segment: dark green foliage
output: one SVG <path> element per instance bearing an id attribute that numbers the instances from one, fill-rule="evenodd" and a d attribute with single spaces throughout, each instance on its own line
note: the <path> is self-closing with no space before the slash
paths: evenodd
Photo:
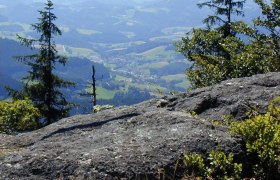
<path id="1" fill-rule="evenodd" d="M 251 170 L 253 171 L 255 176 L 261 179 L 279 179 L 280 177 L 279 166 L 280 168 L 280 96 L 270 103 L 268 112 L 265 114 L 253 115 L 247 120 L 243 122 L 234 122 L 231 126 L 231 131 L 235 134 L 240 135 L 245 142 L 248 156 L 249 156 L 256 161 L 252 165 Z"/>
<path id="2" fill-rule="evenodd" d="M 235 35 L 235 33 L 233 29 L 232 28 L 232 16 L 237 15 L 243 15 L 243 11 L 242 11 L 244 3 L 247 1 L 245 0 L 212 0 L 197 4 L 201 8 L 205 6 L 215 10 L 215 14 L 214 15 L 210 15 L 205 19 L 203 21 L 208 27 L 209 28 L 216 25 L 220 23 L 222 23 L 222 25 L 218 26 L 217 29 L 218 31 L 223 33 L 224 38 L 228 36 Z"/>
<path id="3" fill-rule="evenodd" d="M 38 123 L 40 117 L 40 113 L 38 109 L 33 106 L 32 101 L 28 99 L 23 99 L 25 100 L 17 100 L 13 102 L 0 101 L 0 132 L 9 134 L 17 132 L 22 132 L 37 129 L 40 125 L 39 121 Z"/>
<path id="4" fill-rule="evenodd" d="M 257 47 L 258 54 L 264 58 L 262 59 L 268 59 L 273 65 L 274 66 L 273 71 L 279 71 L 280 69 L 280 27 L 279 29 L 280 23 L 280 1 L 278 0 L 271 0 L 271 4 L 266 4 L 265 1 L 261 0 L 255 0 L 255 1 L 259 6 L 261 9 L 262 13 L 262 17 L 259 17 L 256 19 L 254 21 L 255 26 L 265 29 L 268 33 L 264 33 L 258 32 L 256 39 L 254 42 L 256 44 L 260 47 L 258 49 Z"/>
<path id="5" fill-rule="evenodd" d="M 177 46 L 177 50 L 182 53 L 185 57 L 194 62 L 193 68 L 188 70 L 187 74 L 193 88 L 203 87 L 215 84 L 227 79 L 250 76 L 256 74 L 280 70 L 280 63 L 279 56 L 280 52 L 279 27 L 279 1 L 272 1 L 271 5 L 266 4 L 260 0 L 256 0 L 262 10 L 264 16 L 257 18 L 254 22 L 256 27 L 252 28 L 243 22 L 239 21 L 233 22 L 231 17 L 233 14 L 238 15 L 242 15 L 242 9 L 244 1 L 227 1 L 215 0 L 199 4 L 200 7 L 207 6 L 216 9 L 216 14 L 205 19 L 204 22 L 208 25 L 208 29 L 195 29 L 180 41 L 175 44 Z M 262 29 L 266 29 L 265 33 L 261 33 Z M 223 24 L 218 26 L 218 22 Z M 247 42 L 244 41 L 245 38 Z"/>
<path id="6" fill-rule="evenodd" d="M 186 153 L 188 154 L 184 154 L 183 160 L 186 168 L 186 175 L 189 176 L 193 176 L 202 177 L 206 176 L 206 173 L 205 160 L 203 156 L 199 154 L 193 153 Z"/>
<path id="7" fill-rule="evenodd" d="M 49 124 L 67 116 L 72 106 L 65 98 L 60 89 L 75 85 L 72 82 L 63 80 L 53 73 L 56 64 L 60 64 L 65 65 L 68 59 L 57 54 L 56 46 L 53 40 L 55 35 L 61 35 L 61 32 L 57 26 L 52 22 L 56 20 L 56 16 L 52 13 L 53 7 L 53 3 L 49 0 L 48 0 L 43 11 L 39 11 L 41 16 L 38 23 L 31 25 L 40 35 L 39 39 L 29 39 L 19 36 L 18 38 L 22 44 L 32 48 L 35 46 L 39 48 L 38 54 L 34 54 L 30 55 L 17 57 L 17 60 L 21 61 L 27 65 L 31 68 L 28 72 L 28 76 L 27 76 L 22 79 L 25 84 L 23 90 L 20 92 L 14 93 L 14 97 L 22 98 L 22 96 L 26 96 L 30 98 L 34 104 L 40 111 L 44 118 L 45 118 L 46 124 Z"/>
<path id="8" fill-rule="evenodd" d="M 232 20 L 234 15 L 238 16 L 242 15 L 243 17 L 243 4 L 247 1 L 245 0 L 211 0 L 199 4 L 197 5 L 201 8 L 206 6 L 212 9 L 214 9 L 215 13 L 214 15 L 210 15 L 205 19 L 203 21 L 207 26 L 209 31 L 210 30 L 214 30 L 218 33 L 220 34 L 221 38 L 219 39 L 214 39 L 216 40 L 214 44 L 215 49 L 211 50 L 216 56 L 220 56 L 224 58 L 224 63 L 225 61 L 227 66 L 229 61 L 231 61 L 231 55 L 222 47 L 220 47 L 220 40 L 230 37 L 235 37 L 237 33 L 234 29 L 233 27 L 234 21 Z"/>
<path id="9" fill-rule="evenodd" d="M 225 153 L 221 152 L 217 152 L 212 150 L 209 154 L 207 158 L 205 158 L 201 155 L 193 153 L 189 153 L 184 155 L 184 163 L 186 167 L 186 175 L 189 177 L 193 178 L 214 179 L 224 180 L 231 179 L 240 179 L 242 171 L 242 164 L 234 163 L 233 160 L 233 154 L 229 153 L 231 154 L 226 155 Z"/>
<path id="10" fill-rule="evenodd" d="M 217 50 L 222 48 L 219 42 L 223 39 L 222 34 L 217 31 L 213 30 L 193 29 L 192 37 L 187 36 L 182 38 L 182 41 L 176 43 L 179 52 L 180 52 L 191 61 L 194 61 L 194 67 L 187 72 L 190 82 L 193 87 L 201 87 L 211 85 L 216 83 L 222 80 L 226 76 L 225 72 L 221 72 L 220 69 L 221 66 L 227 62 L 224 56 L 218 54 Z"/>
<path id="11" fill-rule="evenodd" d="M 239 136 L 243 139 L 245 146 L 245 152 L 243 157 L 239 163 L 235 162 L 237 161 L 231 153 L 227 155 L 223 152 L 219 152 L 211 151 L 207 158 L 206 158 L 199 154 L 193 153 L 188 153 L 184 155 L 184 163 L 186 167 L 186 176 L 199 177 L 207 179 L 211 178 L 218 179 L 227 179 L 231 178 L 236 179 L 246 178 L 250 178 L 265 179 L 280 179 L 280 173 L 279 169 L 280 165 L 280 97 L 276 97 L 269 105 L 267 114 L 256 114 L 255 110 L 252 111 L 255 113 L 248 112 L 249 119 L 241 122 L 239 121 L 235 121 L 230 124 L 229 128 L 232 133 Z"/>
<path id="12" fill-rule="evenodd" d="M 194 67 L 187 72 L 187 74 L 193 87 L 202 87 L 215 84 L 223 80 L 230 78 L 233 67 L 231 63 L 232 59 L 231 52 L 228 51 L 225 46 L 227 46 L 230 41 L 240 41 L 236 36 L 237 32 L 234 28 L 234 22 L 232 22 L 232 15 L 243 15 L 242 9 L 245 1 L 221 0 L 212 0 L 202 3 L 198 4 L 199 7 L 207 6 L 215 10 L 215 15 L 208 16 L 204 21 L 208 27 L 207 29 L 193 29 L 192 33 L 182 38 L 182 40 L 176 43 L 177 49 L 180 52 L 191 61 L 194 61 Z M 239 48 L 240 44 L 239 45 L 235 48 Z"/>

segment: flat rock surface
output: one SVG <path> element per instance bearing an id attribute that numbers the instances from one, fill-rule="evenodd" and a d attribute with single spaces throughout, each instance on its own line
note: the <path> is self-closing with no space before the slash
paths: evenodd
<path id="1" fill-rule="evenodd" d="M 270 73 L 266 75 L 257 75 L 250 78 L 233 79 L 212 87 L 208 87 L 173 96 L 168 96 L 158 99 L 154 99 L 133 106 L 116 108 L 95 114 L 73 116 L 62 120 L 34 132 L 20 134 L 16 136 L 0 135 L 0 179 L 72 179 L 113 179 L 114 177 L 132 179 L 156 179 L 163 169 L 172 176 L 174 170 L 180 171 L 182 155 L 187 152 L 196 152 L 205 153 L 213 149 L 221 149 L 239 154 L 241 150 L 238 139 L 231 136 L 225 126 L 214 127 L 209 119 L 221 120 L 223 115 L 231 115 L 240 119 L 244 118 L 244 113 L 250 107 L 255 105 L 261 110 L 265 110 L 268 101 L 280 94 L 280 73 Z M 190 116 L 190 112 L 195 112 L 199 117 Z"/>
<path id="2" fill-rule="evenodd" d="M 260 112 L 264 112 L 267 110 L 267 106 L 270 100 L 271 100 L 275 97 L 280 95 L 280 73 L 279 72 L 275 73 L 270 73 L 262 75 L 256 75 L 251 77 L 241 78 L 224 81 L 219 84 L 214 86 L 197 89 L 189 92 L 180 94 L 177 96 L 171 96 L 162 98 L 167 102 L 161 107 L 165 107 L 171 110 L 178 111 L 193 112 L 197 114 L 201 117 L 210 119 L 215 120 L 221 120 L 224 115 L 230 115 L 238 119 L 242 119 L 246 118 L 246 113 L 248 109 L 252 109 L 257 108 Z"/>

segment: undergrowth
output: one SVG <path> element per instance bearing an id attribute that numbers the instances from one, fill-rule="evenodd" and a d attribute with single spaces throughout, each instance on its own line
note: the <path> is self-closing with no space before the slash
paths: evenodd
<path id="1" fill-rule="evenodd" d="M 237 162 L 232 153 L 226 154 L 221 151 L 216 152 L 212 150 L 205 158 L 202 154 L 190 153 L 185 154 L 183 158 L 186 169 L 186 177 L 193 179 L 242 179 L 246 178 L 267 179 L 280 179 L 280 97 L 278 97 L 269 103 L 268 111 L 264 114 L 254 113 L 248 113 L 249 117 L 247 120 L 241 122 L 239 121 L 231 122 L 229 126 L 230 132 L 234 135 L 241 137 L 245 145 L 246 156 L 243 162 Z M 253 177 L 245 177 L 250 175 Z"/>

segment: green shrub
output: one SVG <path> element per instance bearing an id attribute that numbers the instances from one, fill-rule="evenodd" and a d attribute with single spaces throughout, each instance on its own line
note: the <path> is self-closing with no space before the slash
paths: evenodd
<path id="1" fill-rule="evenodd" d="M 187 153 L 189 154 L 184 154 L 183 161 L 184 159 L 184 164 L 186 167 L 186 174 L 189 176 L 205 177 L 205 173 L 206 171 L 204 159 L 202 155 L 194 153 Z"/>
<path id="2" fill-rule="evenodd" d="M 202 155 L 194 154 L 184 154 L 184 163 L 187 169 L 186 172 L 188 176 L 206 179 L 230 179 L 230 178 L 234 179 L 247 178 L 246 175 L 250 175 L 258 179 L 280 179 L 280 96 L 274 99 L 268 106 L 268 112 L 264 114 L 259 114 L 255 108 L 248 112 L 249 119 L 241 122 L 232 121 L 232 117 L 225 117 L 231 123 L 228 123 L 230 131 L 235 135 L 239 135 L 243 140 L 246 146 L 245 151 L 246 155 L 243 158 L 243 164 L 236 164 L 232 154 L 227 155 L 223 152 L 219 152 L 211 151 L 206 160 Z"/>
<path id="3" fill-rule="evenodd" d="M 223 152 L 218 151 L 218 152 L 212 150 L 209 154 L 207 159 L 206 159 L 201 155 L 195 153 L 185 154 L 184 157 L 184 163 L 186 167 L 186 172 L 188 177 L 189 176 L 198 178 L 211 179 L 240 179 L 242 171 L 242 164 L 238 164 L 233 162 L 233 154 L 231 153 L 227 155 Z"/>
<path id="4" fill-rule="evenodd" d="M 252 168 L 256 177 L 261 178 L 274 179 L 272 178 L 279 177 L 280 172 L 278 168 L 280 167 L 280 105 L 279 107 L 280 100 L 280 96 L 270 103 L 267 113 L 262 115 L 261 114 L 250 117 L 249 119 L 243 122 L 234 122 L 230 128 L 233 133 L 241 136 L 245 143 L 248 155 L 249 156 L 253 157 L 256 161 Z"/>
<path id="5" fill-rule="evenodd" d="M 193 29 L 191 36 L 184 37 L 181 41 L 175 43 L 178 52 L 182 53 L 187 59 L 194 62 L 193 66 L 185 72 L 193 88 L 197 88 L 214 85 L 228 79 L 252 76 L 256 74 L 261 74 L 269 72 L 279 71 L 279 57 L 274 57 L 275 52 L 272 47 L 269 46 L 269 42 L 262 41 L 260 38 L 251 41 L 249 44 L 244 42 L 239 38 L 230 36 L 225 38 L 217 31 L 213 30 Z M 239 22 L 233 23 L 233 28 L 241 34 L 251 36 L 253 32 L 247 33 L 247 31 L 253 31 L 245 23 Z"/>
<path id="6" fill-rule="evenodd" d="M 97 113 L 101 111 L 114 108 L 114 106 L 112 105 L 107 105 L 109 104 L 105 105 L 98 105 L 94 106 L 93 111 L 95 113 Z"/>
<path id="7" fill-rule="evenodd" d="M 242 171 L 242 164 L 240 164 L 234 163 L 233 156 L 232 152 L 227 155 L 223 152 L 216 152 L 212 150 L 210 153 L 208 158 L 209 162 L 210 162 L 208 167 L 207 168 L 207 176 L 211 178 L 220 179 L 229 179 L 231 178 L 236 179 L 240 179 Z"/>
<path id="8" fill-rule="evenodd" d="M 12 133 L 33 130 L 39 127 L 39 123 L 38 121 L 40 117 L 40 114 L 38 109 L 34 107 L 31 100 L 27 99 L 23 100 L 17 100 L 13 102 L 1 101 L 0 102 L 0 132 L 5 133 L 11 134 Z"/>

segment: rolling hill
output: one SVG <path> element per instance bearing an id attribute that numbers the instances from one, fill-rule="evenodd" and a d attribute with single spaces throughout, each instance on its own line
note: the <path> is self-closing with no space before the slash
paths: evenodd
<path id="1" fill-rule="evenodd" d="M 188 88 L 189 84 L 185 76 L 185 70 L 192 65 L 180 54 L 176 52 L 172 42 L 178 40 L 194 27 L 202 27 L 202 19 L 212 12 L 208 8 L 200 9 L 196 6 L 197 0 L 88 0 L 77 0 L 73 1 L 63 0 L 53 0 L 55 7 L 54 12 L 58 18 L 56 23 L 63 32 L 62 36 L 55 39 L 59 52 L 70 58 L 70 65 L 64 70 L 59 71 L 60 75 L 78 82 L 79 87 L 77 91 L 85 90 L 85 86 L 90 80 L 90 67 L 92 63 L 103 64 L 99 66 L 106 75 L 100 75 L 99 82 L 100 98 L 107 101 L 109 97 L 113 97 L 108 103 L 114 103 L 114 95 L 124 94 L 135 89 L 144 92 L 148 91 L 150 95 L 155 95 L 159 92 L 168 93 L 171 91 L 184 91 Z M 44 0 L 22 0 L 12 1 L 0 0 L 0 37 L 15 40 L 15 35 L 18 34 L 25 36 L 38 37 L 30 25 L 37 22 L 39 15 L 37 11 L 43 8 Z M 6 62 L 2 60 L 11 59 L 11 56 L 18 55 L 14 52 L 21 52 L 21 48 L 24 54 L 29 51 L 14 44 L 17 42 L 3 43 L 0 42 L 0 50 L 1 56 L 0 69 L 0 73 L 5 74 L 10 73 L 9 77 L 17 81 L 27 70 L 13 61 Z M 245 7 L 245 20 L 251 20 L 256 14 L 256 7 L 251 0 L 248 0 Z M 89 101 L 85 97 L 83 101 Z M 80 99 L 75 95 L 76 99 Z"/>

